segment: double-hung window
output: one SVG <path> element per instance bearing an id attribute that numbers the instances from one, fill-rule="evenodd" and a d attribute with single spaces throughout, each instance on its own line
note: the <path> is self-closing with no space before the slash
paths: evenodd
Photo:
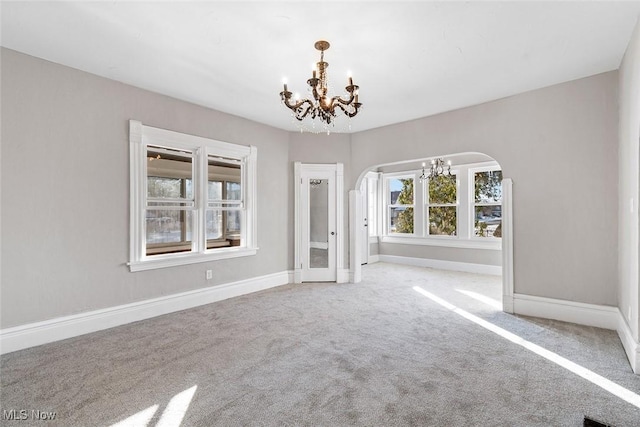
<path id="1" fill-rule="evenodd" d="M 457 236 L 457 220 L 458 216 L 457 195 L 457 182 L 455 173 L 450 175 L 442 175 L 428 180 L 427 215 L 428 235 L 451 236 Z"/>
<path id="2" fill-rule="evenodd" d="M 407 175 L 405 176 L 395 176 L 386 178 L 387 200 L 387 228 L 389 233 L 395 233 L 414 234 L 414 175 Z"/>
<path id="3" fill-rule="evenodd" d="M 502 171 L 495 168 L 492 169 L 472 170 L 474 186 L 474 195 L 472 201 L 472 211 L 474 215 L 474 225 L 473 223 L 474 236 L 482 238 L 491 237 L 497 238 L 502 236 L 501 230 L 502 212 Z"/>
<path id="4" fill-rule="evenodd" d="M 255 210 L 256 164 L 257 152 L 255 147 L 228 143 L 145 126 L 136 121 L 130 121 L 130 189 L 131 193 L 130 230 L 131 239 L 129 264 L 131 271 L 137 271 L 256 254 L 256 214 Z"/>

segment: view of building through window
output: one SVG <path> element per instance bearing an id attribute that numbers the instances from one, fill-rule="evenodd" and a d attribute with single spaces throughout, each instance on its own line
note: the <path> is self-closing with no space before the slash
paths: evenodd
<path id="1" fill-rule="evenodd" d="M 389 230 L 393 233 L 405 233 L 412 234 L 414 231 L 414 178 L 393 178 L 388 180 L 390 192 L 389 197 L 390 202 L 389 207 Z"/>

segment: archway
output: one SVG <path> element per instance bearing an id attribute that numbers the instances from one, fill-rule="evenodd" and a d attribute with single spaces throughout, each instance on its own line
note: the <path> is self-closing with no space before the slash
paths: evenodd
<path id="1" fill-rule="evenodd" d="M 355 184 L 349 195 L 350 263 L 350 279 L 358 283 L 361 279 L 363 261 L 368 261 L 363 249 L 367 247 L 367 232 L 363 229 L 376 230 L 378 237 L 378 254 L 381 243 L 386 248 L 400 248 L 410 243 L 413 256 L 408 263 L 439 268 L 483 273 L 498 274 L 502 275 L 502 305 L 505 312 L 513 313 L 513 230 L 512 207 L 512 181 L 501 175 L 501 167 L 496 160 L 486 154 L 469 152 L 432 157 L 423 157 L 391 163 L 373 165 L 361 171 Z M 425 165 L 428 173 L 429 163 L 438 157 L 451 162 L 451 169 L 456 181 L 456 203 L 454 208 L 431 204 L 426 200 L 434 190 L 429 188 L 426 180 L 419 180 Z M 391 232 L 393 211 L 399 207 L 389 203 L 393 197 L 391 187 L 396 179 L 416 184 L 415 206 L 411 205 L 412 215 L 416 216 L 415 224 L 429 224 L 411 229 L 411 233 Z M 438 218 L 432 211 L 441 212 L 446 209 L 455 209 L 456 227 L 448 230 L 449 235 L 433 235 L 442 231 L 436 227 Z M 488 204 L 483 196 L 487 182 L 491 185 L 496 182 L 496 176 L 500 176 L 499 201 L 493 200 Z M 378 199 L 374 203 L 378 210 L 379 215 L 371 215 L 368 211 L 371 186 L 366 183 L 375 176 Z M 447 257 L 438 256 L 439 248 L 446 248 Z M 363 188 L 367 188 L 369 194 L 364 194 Z"/>

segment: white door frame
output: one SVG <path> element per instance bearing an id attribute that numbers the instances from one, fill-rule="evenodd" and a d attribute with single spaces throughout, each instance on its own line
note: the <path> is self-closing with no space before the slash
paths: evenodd
<path id="1" fill-rule="evenodd" d="M 335 272 L 333 281 L 340 283 L 348 281 L 348 273 L 344 269 L 344 230 L 343 175 L 343 164 L 339 163 L 331 164 L 307 164 L 299 162 L 294 162 L 294 186 L 295 200 L 294 211 L 295 233 L 294 256 L 294 283 L 301 283 L 306 280 L 305 269 L 308 265 L 308 260 L 304 249 L 306 246 L 303 240 L 309 233 L 303 229 L 305 223 L 300 216 L 309 210 L 302 208 L 302 188 L 304 177 L 315 174 L 319 177 L 325 176 L 334 178 L 335 186 L 335 224 L 332 237 L 335 241 L 335 261 L 329 265 L 334 266 Z"/>

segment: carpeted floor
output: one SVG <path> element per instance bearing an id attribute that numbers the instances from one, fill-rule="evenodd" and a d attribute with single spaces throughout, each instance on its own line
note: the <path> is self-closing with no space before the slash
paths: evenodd
<path id="1" fill-rule="evenodd" d="M 463 317 L 460 311 L 445 307 L 413 289 L 418 287 L 473 315 L 567 359 L 627 389 L 633 397 L 640 393 L 640 377 L 632 373 L 616 332 L 538 319 L 515 317 L 496 310 L 478 294 L 499 301 L 501 292 L 500 278 L 380 263 L 363 267 L 363 281 L 358 284 L 317 284 L 289 285 L 60 342 L 8 354 L 1 358 L 2 411 L 29 411 L 26 421 L 1 421 L 2 426 L 46 426 L 177 425 L 182 418 L 181 426 L 347 426 L 581 426 L 585 415 L 619 427 L 640 425 L 640 409 L 597 385 Z M 34 420 L 30 410 L 56 411 L 54 422 Z"/>

